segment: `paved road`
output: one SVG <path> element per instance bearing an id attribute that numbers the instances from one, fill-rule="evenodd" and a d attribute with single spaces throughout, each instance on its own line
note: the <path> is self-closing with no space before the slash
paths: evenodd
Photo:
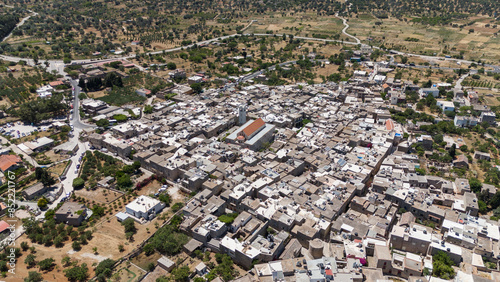
<path id="1" fill-rule="evenodd" d="M 198 45 L 207 45 L 213 42 L 239 36 L 241 34 L 234 34 L 198 42 L 190 45 L 146 53 L 149 55 L 168 53 L 178 51 Z M 467 60 L 447 58 L 435 56 L 431 56 L 408 53 L 395 50 L 389 50 L 392 54 L 409 56 L 412 57 L 419 57 L 426 60 L 439 60 L 450 61 L 470 64 L 475 62 Z M 71 64 L 82 64 L 113 61 L 118 60 L 124 60 L 136 57 L 135 53 L 130 55 L 104 59 L 95 59 L 73 60 Z M 47 60 L 48 65 L 47 70 L 51 72 L 55 71 L 57 74 L 66 75 L 64 71 L 64 63 L 60 60 Z M 296 36 L 293 38 L 309 41 L 314 41 L 338 43 L 350 45 L 356 45 L 361 43 L 341 40 L 337 40 L 316 38 Z M 35 63 L 32 59 L 4 55 L 0 55 L 0 58 L 7 61 L 11 61 L 15 62 L 24 61 L 29 65 L 34 67 Z M 276 36 L 277 37 L 283 36 L 283 34 L 251 34 L 247 33 L 242 35 L 248 36 L 252 35 L 262 37 Z M 493 72 L 500 73 L 500 66 L 489 64 L 484 64 L 485 67 L 492 67 Z M 431 68 L 428 66 L 414 66 L 418 68 Z M 442 69 L 449 69 L 453 70 L 458 68 L 447 68 L 443 67 Z M 372 46 L 373 49 L 381 49 L 378 47 Z"/>
<path id="2" fill-rule="evenodd" d="M 342 31 L 343 34 L 355 40 L 356 42 L 356 44 L 361 44 L 361 41 L 356 37 L 352 35 L 347 33 L 346 31 L 349 27 L 348 23 L 347 25 L 347 20 L 344 18 L 339 17 L 337 12 L 337 14 L 335 16 L 343 21 L 344 27 Z"/>
<path id="3" fill-rule="evenodd" d="M 75 127 L 74 135 L 69 142 L 77 142 L 79 147 L 75 155 L 69 158 L 72 162 L 70 166 L 66 175 L 66 179 L 61 182 L 59 187 L 63 187 L 63 191 L 59 198 L 49 205 L 47 209 L 52 209 L 56 207 L 63 199 L 68 194 L 72 193 L 73 189 L 72 184 L 74 179 L 78 177 L 78 173 L 76 171 L 76 167 L 79 163 L 79 159 L 82 154 L 86 151 L 88 147 L 87 144 L 80 141 L 78 139 L 79 134 L 82 130 Z M 36 218 L 44 218 L 45 212 L 43 212 Z"/>
<path id="4" fill-rule="evenodd" d="M 91 128 L 95 126 L 85 124 L 80 120 L 79 105 L 79 94 L 81 93 L 81 89 L 78 85 L 78 81 L 71 79 L 70 82 L 74 89 L 73 92 L 74 92 L 73 109 L 73 117 L 71 121 L 71 123 L 74 127 L 76 129 L 82 129 Z"/>
<path id="5" fill-rule="evenodd" d="M 461 84 L 463 81 L 469 74 L 465 74 L 461 76 L 457 81 L 455 85 L 455 88 L 460 89 L 462 88 Z"/>
<path id="6" fill-rule="evenodd" d="M 349 27 L 346 19 L 339 17 L 337 13 L 336 17 L 342 20 L 345 27 L 341 32 L 357 42 L 352 42 L 340 40 L 320 39 L 321 38 L 300 37 L 298 36 L 293 38 L 311 41 L 332 42 L 354 45 L 362 44 L 359 38 L 346 32 Z M 241 34 L 233 34 L 198 42 L 190 45 L 163 50 L 146 53 L 147 54 L 158 54 L 174 52 L 197 45 L 202 45 L 237 36 Z M 409 53 L 393 50 L 388 50 L 393 54 L 418 57 L 428 60 L 440 60 L 451 61 L 470 64 L 475 62 L 472 61 L 433 56 L 429 56 Z M 60 60 L 46 60 L 42 65 L 48 64 L 47 71 L 65 75 L 64 68 L 65 64 Z M 131 55 L 104 59 L 92 59 L 76 60 L 72 61 L 72 64 L 83 64 L 95 62 L 103 62 L 123 59 L 127 59 L 135 57 L 135 53 Z M 0 55 L 3 60 L 17 62 L 22 60 L 31 66 L 36 66 L 34 60 L 27 58 L 21 58 L 12 56 Z M 489 64 L 484 64 L 484 66 L 493 68 L 493 72 L 500 72 L 500 66 Z M 19 26 L 23 24 L 32 16 L 37 15 L 37 12 L 30 11 L 33 15 L 28 16 L 21 21 L 18 25 Z M 252 34 L 255 36 L 284 36 L 281 34 Z M 248 29 L 257 20 L 251 20 L 249 24 L 240 31 L 242 32 Z M 380 49 L 379 47 L 373 46 L 371 47 L 375 49 Z M 12 32 L 7 36 L 7 38 L 11 36 Z M 246 35 L 251 35 L 247 33 Z"/>
<path id="7" fill-rule="evenodd" d="M 35 167 L 38 167 L 39 165 L 33 158 L 20 149 L 19 148 L 16 144 L 12 144 L 12 142 L 9 146 L 9 147 L 14 153 L 22 155 L 24 160 L 28 161 L 29 163 Z M 8 144 L 9 142 L 7 139 L 2 136 L 0 136 L 0 140 L 1 144 Z"/>
<path id="8" fill-rule="evenodd" d="M 29 10 L 28 10 L 31 14 L 21 20 L 11 32 L 6 37 L 5 36 L 1 42 L 5 41 L 6 40 L 11 37 L 12 34 L 15 29 L 23 25 L 30 17 L 38 15 L 38 13 L 33 12 Z M 13 6 L 5 5 L 5 6 L 10 8 L 14 8 Z"/>

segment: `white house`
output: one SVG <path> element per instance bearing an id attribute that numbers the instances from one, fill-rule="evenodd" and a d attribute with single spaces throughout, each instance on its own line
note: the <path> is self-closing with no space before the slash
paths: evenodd
<path id="1" fill-rule="evenodd" d="M 37 95 L 41 98 L 45 98 L 53 96 L 52 95 L 52 91 L 53 93 L 54 89 L 53 87 L 49 85 L 46 85 L 41 87 L 36 90 Z"/>
<path id="2" fill-rule="evenodd" d="M 467 127 L 471 126 L 472 127 L 478 124 L 478 118 L 471 116 L 460 116 L 456 115 L 454 119 L 454 125 L 458 127 Z"/>
<path id="3" fill-rule="evenodd" d="M 455 111 L 455 107 L 453 102 L 451 101 L 437 101 L 436 105 L 442 109 L 443 113 L 446 113 L 448 111 L 454 112 Z"/>
<path id="4" fill-rule="evenodd" d="M 142 195 L 127 205 L 126 206 L 126 213 L 127 213 L 137 218 L 143 218 L 147 220 L 153 219 L 157 213 L 161 212 L 165 206 L 165 204 L 158 200 L 150 197 Z"/>
<path id="5" fill-rule="evenodd" d="M 374 80 L 376 83 L 380 83 L 379 84 L 384 82 L 386 78 L 386 76 L 382 75 L 376 75 L 374 76 Z"/>
<path id="6" fill-rule="evenodd" d="M 438 97 L 439 95 L 439 89 L 434 87 L 430 88 L 422 88 L 419 90 L 419 94 L 423 97 L 427 97 L 430 94 L 434 96 L 434 97 Z"/>

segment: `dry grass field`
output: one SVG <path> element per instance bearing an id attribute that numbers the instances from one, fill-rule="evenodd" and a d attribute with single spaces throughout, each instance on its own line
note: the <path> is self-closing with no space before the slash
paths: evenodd
<path id="1" fill-rule="evenodd" d="M 477 17 L 455 22 L 458 26 L 474 21 L 472 25 L 463 28 L 448 26 L 433 26 L 416 23 L 411 22 L 411 18 L 401 21 L 395 18 L 379 19 L 367 14 L 364 14 L 348 20 L 350 27 L 347 32 L 358 37 L 365 43 L 371 42 L 375 45 L 379 45 L 383 43 L 387 48 L 394 48 L 418 54 L 435 55 L 446 55 L 443 51 L 447 50 L 449 55 L 459 55 L 462 51 L 465 59 L 470 59 L 494 62 L 500 61 L 500 38 L 496 34 L 499 28 L 493 28 L 493 24 L 487 27 L 486 26 L 492 19 L 485 17 Z M 417 42 L 413 41 L 409 41 L 410 38 L 418 40 Z M 376 22 L 381 22 L 382 24 L 376 26 Z"/>

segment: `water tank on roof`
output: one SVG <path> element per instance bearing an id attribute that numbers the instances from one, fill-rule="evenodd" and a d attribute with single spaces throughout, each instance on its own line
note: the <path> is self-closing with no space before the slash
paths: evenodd
<path id="1" fill-rule="evenodd" d="M 322 240 L 317 238 L 316 238 L 309 243 L 309 251 L 313 258 L 317 259 L 323 257 L 323 250 L 324 244 Z"/>

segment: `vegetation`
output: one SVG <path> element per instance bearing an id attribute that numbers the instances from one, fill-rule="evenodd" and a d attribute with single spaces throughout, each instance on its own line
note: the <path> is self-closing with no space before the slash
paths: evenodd
<path id="1" fill-rule="evenodd" d="M 452 266 L 456 265 L 454 263 L 446 252 L 440 251 L 438 253 L 433 256 L 433 276 L 448 280 L 453 278 L 455 276 L 455 272 Z"/>
<path id="2" fill-rule="evenodd" d="M 78 265 L 68 269 L 64 270 L 65 275 L 68 279 L 69 281 L 76 282 L 76 281 L 81 282 L 86 281 L 89 275 L 87 265 L 84 263 L 79 266 Z"/>
<path id="3" fill-rule="evenodd" d="M 44 197 L 40 198 L 37 202 L 37 206 L 42 209 L 45 209 L 46 208 L 48 204 L 48 200 Z"/>
<path id="4" fill-rule="evenodd" d="M 43 279 L 42 274 L 36 271 L 31 271 L 28 273 L 28 277 L 24 278 L 24 282 L 39 282 L 43 281 Z"/>
<path id="5" fill-rule="evenodd" d="M 73 227 L 62 223 L 56 224 L 55 219 L 51 217 L 45 220 L 45 222 L 41 223 L 32 218 L 24 220 L 23 225 L 28 238 L 33 243 L 44 244 L 42 245 L 49 246 L 54 245 L 59 248 L 65 245 L 70 239 L 74 242 L 85 244 L 92 238 L 92 231 L 86 229 L 85 223 L 81 226 L 80 226 L 78 231 L 75 231 Z"/>
<path id="6" fill-rule="evenodd" d="M 39 99 L 31 101 L 21 104 L 18 110 L 14 111 L 14 114 L 24 121 L 32 123 L 37 123 L 43 120 L 49 119 L 55 116 L 66 115 L 68 108 L 67 104 L 62 103 L 61 100 L 62 99 L 61 95 L 53 95 L 52 97 L 43 99 Z"/>
<path id="7" fill-rule="evenodd" d="M 19 16 L 16 14 L 3 14 L 1 15 L 0 16 L 0 40 L 1 40 L 9 34 L 16 26 L 19 21 Z"/>
<path id="8" fill-rule="evenodd" d="M 218 219 L 222 222 L 227 224 L 228 225 L 232 224 L 237 216 L 238 216 L 238 213 L 231 213 L 229 214 L 225 214 L 218 217 Z"/>
<path id="9" fill-rule="evenodd" d="M 111 276 L 112 272 L 112 268 L 115 262 L 116 261 L 114 261 L 110 259 L 105 259 L 98 264 L 95 270 L 95 274 L 97 278 L 98 281 L 107 281 L 107 278 Z"/>
<path id="10" fill-rule="evenodd" d="M 44 271 L 48 271 L 52 269 L 54 265 L 55 260 L 52 258 L 48 258 L 43 260 L 38 263 L 40 270 Z"/>
<path id="11" fill-rule="evenodd" d="M 137 232 L 137 228 L 135 226 L 135 220 L 129 217 L 129 218 L 126 219 L 121 223 L 124 228 L 125 234 L 127 238 L 127 239 L 131 239 L 136 232 Z"/>
<path id="12" fill-rule="evenodd" d="M 84 188 L 83 187 L 85 183 L 83 179 L 79 177 L 78 177 L 74 179 L 72 183 L 73 188 L 78 189 Z"/>
<path id="13" fill-rule="evenodd" d="M 174 281 L 189 281 L 190 270 L 188 266 L 181 266 L 183 267 L 178 267 L 172 270 L 172 275 L 174 279 Z"/>
<path id="14" fill-rule="evenodd" d="M 178 226 L 182 220 L 182 218 L 178 216 L 174 216 L 174 218 L 170 224 L 164 226 L 156 231 L 155 235 L 151 239 L 149 243 L 153 248 L 159 252 L 170 256 L 178 253 L 182 250 L 182 246 L 188 242 L 189 238 L 178 230 Z"/>
<path id="15" fill-rule="evenodd" d="M 180 210 L 184 205 L 183 203 L 179 202 L 175 203 L 174 206 L 173 204 L 171 208 L 173 212 L 176 212 Z"/>
<path id="16" fill-rule="evenodd" d="M 126 104 L 140 102 L 144 101 L 145 99 L 144 97 L 137 94 L 133 89 L 124 87 L 122 88 L 113 88 L 109 94 L 103 97 L 99 98 L 101 100 L 109 104 L 120 106 Z"/>
<path id="17" fill-rule="evenodd" d="M 232 280 L 236 277 L 237 273 L 233 265 L 234 263 L 230 256 L 226 254 L 219 254 L 219 253 L 215 255 L 216 259 L 216 262 L 219 264 L 211 271 L 207 276 L 208 281 L 212 280 L 218 276 L 220 276 L 224 281 L 228 281 Z"/>
<path id="18" fill-rule="evenodd" d="M 137 173 L 140 167 L 140 163 L 135 161 L 133 165 L 129 165 L 121 166 L 123 165 L 119 160 L 98 151 L 87 151 L 85 157 L 85 162 L 82 169 L 81 178 L 86 182 L 88 187 L 93 188 L 97 187 L 97 182 L 104 177 L 111 176 L 116 179 L 117 187 L 123 189 L 128 189 L 132 187 L 131 175 Z"/>
<path id="19" fill-rule="evenodd" d="M 40 167 L 36 167 L 35 171 L 35 175 L 36 179 L 43 183 L 44 187 L 48 187 L 55 184 L 56 182 L 55 178 L 51 176 L 47 169 Z"/>

